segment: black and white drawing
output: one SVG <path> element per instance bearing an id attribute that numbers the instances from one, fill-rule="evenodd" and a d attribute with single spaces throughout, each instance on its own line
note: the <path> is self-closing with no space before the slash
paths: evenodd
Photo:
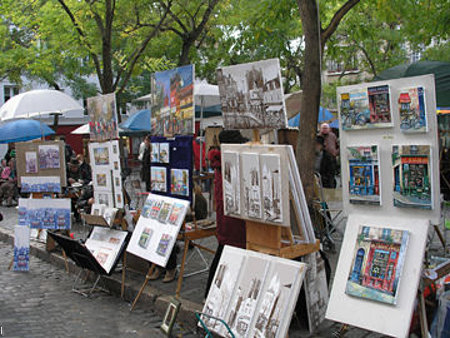
<path id="1" fill-rule="evenodd" d="M 226 215 L 241 215 L 240 204 L 240 192 L 241 194 L 240 185 L 240 174 L 239 157 L 239 153 L 235 152 L 223 152 L 223 158 L 224 162 L 223 164 L 224 168 L 223 181 L 224 206 L 225 210 L 224 211 Z"/>
<path id="2" fill-rule="evenodd" d="M 260 176 L 259 153 L 241 153 L 243 183 L 242 186 L 244 190 L 244 208 L 247 212 L 247 216 L 250 218 L 261 219 L 262 217 L 261 188 Z"/>
<path id="3" fill-rule="evenodd" d="M 262 173 L 262 189 L 264 208 L 264 220 L 276 223 L 283 223 L 283 218 L 282 206 L 281 199 L 282 190 L 281 179 L 280 156 L 277 154 L 261 154 L 260 157 Z"/>

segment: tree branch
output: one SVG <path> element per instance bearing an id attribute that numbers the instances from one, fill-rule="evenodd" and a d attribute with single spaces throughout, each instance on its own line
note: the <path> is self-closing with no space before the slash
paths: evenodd
<path id="1" fill-rule="evenodd" d="M 344 16 L 356 5 L 361 1 L 359 0 L 348 0 L 334 15 L 329 24 L 325 29 L 321 29 L 321 44 L 322 50 L 328 40 L 336 30 Z"/>

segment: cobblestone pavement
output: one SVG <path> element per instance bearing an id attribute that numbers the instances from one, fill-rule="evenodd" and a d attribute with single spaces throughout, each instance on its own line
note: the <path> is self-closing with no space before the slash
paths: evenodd
<path id="1" fill-rule="evenodd" d="M 166 337 L 160 330 L 161 318 L 148 309 L 137 309 L 130 314 L 129 304 L 120 299 L 103 292 L 99 292 L 88 298 L 71 291 L 74 275 L 67 275 L 65 271 L 32 256 L 30 272 L 15 272 L 7 270 L 13 254 L 12 248 L 2 243 L 0 250 L 0 323 L 4 337 L 149 337 Z M 184 332 L 183 337 L 195 336 Z"/>

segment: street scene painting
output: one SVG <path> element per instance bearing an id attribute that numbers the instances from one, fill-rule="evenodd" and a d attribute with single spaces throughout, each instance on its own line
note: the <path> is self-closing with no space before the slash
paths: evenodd
<path id="1" fill-rule="evenodd" d="M 388 304 L 395 305 L 397 301 L 408 242 L 409 236 L 409 232 L 405 230 L 397 230 L 393 229 L 361 225 L 359 228 L 354 250 L 353 258 L 346 286 L 345 293 L 356 297 Z"/>
<path id="2" fill-rule="evenodd" d="M 68 230 L 71 228 L 71 199 L 53 199 L 50 206 L 47 199 L 29 199 L 19 198 L 19 224 L 28 226 L 32 229 Z"/>
<path id="3" fill-rule="evenodd" d="M 97 147 L 93 147 L 94 161 L 95 166 L 108 166 L 109 164 L 109 147 L 106 145 L 102 146 L 100 145 Z"/>
<path id="4" fill-rule="evenodd" d="M 38 171 L 37 157 L 36 152 L 32 151 L 33 152 L 25 152 L 26 166 L 26 173 L 37 173 Z"/>
<path id="5" fill-rule="evenodd" d="M 225 151 L 222 153 L 223 159 L 223 188 L 224 210 L 225 215 L 241 215 L 240 202 L 240 195 L 241 191 L 240 188 L 241 184 L 240 177 L 240 171 L 239 152 L 234 152 Z"/>
<path id="6" fill-rule="evenodd" d="M 158 163 L 160 162 L 159 155 L 160 143 L 152 143 L 151 146 L 151 152 L 150 154 L 151 158 L 151 162 L 154 163 Z"/>
<path id="7" fill-rule="evenodd" d="M 14 233 L 14 250 L 13 267 L 13 271 L 29 271 L 30 265 L 30 227 L 21 225 L 16 225 Z"/>
<path id="8" fill-rule="evenodd" d="M 366 90 L 355 90 L 340 94 L 340 118 L 342 125 L 343 130 L 350 130 L 365 129 L 370 121 L 370 114 L 368 96 Z"/>
<path id="9" fill-rule="evenodd" d="M 381 205 L 380 190 L 380 174 L 378 150 L 378 145 L 372 145 L 370 146 L 351 146 L 347 147 L 347 154 L 349 173 L 349 195 L 350 203 L 359 204 Z"/>
<path id="10" fill-rule="evenodd" d="M 156 167 L 152 166 L 151 169 L 151 191 L 162 192 L 167 192 L 167 177 L 166 168 L 164 167 Z"/>
<path id="11" fill-rule="evenodd" d="M 170 192 L 172 195 L 189 196 L 190 189 L 189 184 L 189 170 L 185 169 L 172 169 L 170 170 L 171 174 L 171 190 Z"/>
<path id="12" fill-rule="evenodd" d="M 262 191 L 264 210 L 264 220 L 269 222 L 278 223 L 283 223 L 282 196 L 281 168 L 280 157 L 278 154 L 261 154 L 260 156 L 262 175 Z"/>
<path id="13" fill-rule="evenodd" d="M 104 141 L 113 139 L 117 139 L 119 135 L 117 119 L 116 103 L 115 92 L 110 94 L 103 95 L 87 98 L 87 109 L 90 119 L 89 123 L 90 131 L 90 141 Z"/>
<path id="14" fill-rule="evenodd" d="M 389 127 L 393 126 L 392 115 L 390 100 L 390 92 L 389 85 L 380 85 L 382 86 L 370 87 L 367 89 L 368 93 L 370 114 L 369 120 L 367 124 L 368 128 L 378 128 Z"/>
<path id="15" fill-rule="evenodd" d="M 432 209 L 433 203 L 432 199 L 431 166 L 431 149 L 429 145 L 394 145 L 392 148 L 392 164 L 394 181 L 393 184 L 393 192 L 394 206 L 404 208 Z"/>
<path id="16" fill-rule="evenodd" d="M 242 184 L 244 203 L 244 209 L 247 213 L 247 217 L 257 219 L 262 219 L 261 183 L 259 153 L 241 153 L 242 173 Z"/>
<path id="17" fill-rule="evenodd" d="M 400 120 L 400 128 L 403 133 L 418 133 L 427 131 L 427 124 L 425 102 L 425 95 L 423 87 L 412 87 L 412 88 L 401 89 L 398 100 Z"/>
<path id="18" fill-rule="evenodd" d="M 170 163 L 169 147 L 169 143 L 165 142 L 161 143 L 159 143 L 159 162 L 162 163 L 166 164 Z"/>
<path id="19" fill-rule="evenodd" d="M 217 69 L 217 79 L 219 90 L 225 129 L 262 129 L 266 128 L 273 129 L 285 128 L 287 124 L 286 112 L 284 100 L 284 96 L 279 63 L 279 59 L 271 59 L 262 61 L 225 67 Z"/>
<path id="20" fill-rule="evenodd" d="M 195 115 L 194 104 L 194 86 L 193 82 L 194 76 L 194 65 L 188 65 L 161 72 L 156 72 L 152 77 L 151 83 L 152 91 L 152 99 L 151 134 L 159 136 L 166 136 L 194 134 L 194 119 Z"/>
<path id="21" fill-rule="evenodd" d="M 60 150 L 59 145 L 55 144 L 51 145 L 39 145 L 38 147 L 39 161 L 39 169 L 56 169 L 60 168 Z"/>

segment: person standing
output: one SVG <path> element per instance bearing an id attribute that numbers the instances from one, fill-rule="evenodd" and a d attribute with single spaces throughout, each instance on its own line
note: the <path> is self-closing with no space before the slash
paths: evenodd
<path id="1" fill-rule="evenodd" d="M 323 186 L 326 188 L 336 188 L 335 174 L 337 167 L 337 163 L 336 158 L 339 154 L 339 147 L 336 135 L 332 131 L 328 123 L 323 123 L 320 127 L 319 137 L 320 135 L 323 139 L 323 150 L 329 159 L 328 164 L 324 170 L 326 175 L 322 175 Z"/>
<path id="2" fill-rule="evenodd" d="M 150 192 L 150 174 L 151 154 L 150 137 L 147 135 L 144 140 L 145 146 L 142 159 L 141 178 L 142 181 L 145 182 L 147 192 Z"/>

